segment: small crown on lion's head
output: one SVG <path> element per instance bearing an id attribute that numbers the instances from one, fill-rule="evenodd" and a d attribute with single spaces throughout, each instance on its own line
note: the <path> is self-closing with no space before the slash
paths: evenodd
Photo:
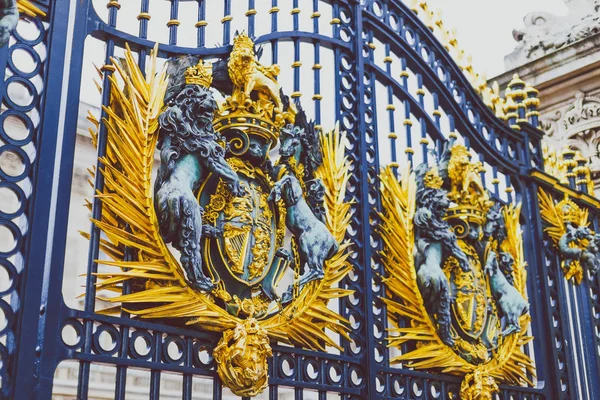
<path id="1" fill-rule="evenodd" d="M 233 40 L 233 48 L 236 49 L 246 48 L 249 49 L 254 50 L 254 42 L 244 31 L 236 36 L 235 36 Z"/>
<path id="2" fill-rule="evenodd" d="M 437 167 L 432 167 L 425 175 L 423 179 L 423 183 L 425 187 L 436 189 L 441 189 L 443 185 L 443 181 L 441 177 L 439 175 Z"/>
<path id="3" fill-rule="evenodd" d="M 558 203 L 557 208 L 562 215 L 563 222 L 567 222 L 577 224 L 581 221 L 582 217 L 582 210 L 566 195 L 562 201 Z"/>
<path id="4" fill-rule="evenodd" d="M 197 64 L 193 66 L 188 67 L 184 73 L 185 80 L 186 84 L 194 84 L 203 86 L 207 88 L 212 84 L 212 64 L 204 64 L 202 60 L 199 60 Z"/>

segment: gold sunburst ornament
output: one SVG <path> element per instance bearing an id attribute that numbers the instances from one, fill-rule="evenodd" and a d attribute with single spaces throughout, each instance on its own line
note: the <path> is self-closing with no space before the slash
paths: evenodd
<path id="1" fill-rule="evenodd" d="M 525 353 L 525 347 L 533 338 L 526 333 L 530 320 L 526 298 L 526 276 L 521 229 L 519 223 L 520 205 L 492 206 L 479 178 L 479 166 L 471 162 L 463 146 L 455 145 L 441 157 L 447 161 L 432 167 L 421 166 L 414 172 L 407 166 L 400 180 L 390 167 L 383 169 L 380 175 L 383 207 L 380 230 L 384 245 L 381 255 L 386 271 L 385 284 L 391 295 L 384 299 L 395 327 L 390 329 L 389 346 L 406 349 L 391 362 L 418 369 L 432 370 L 464 377 L 460 399 L 492 399 L 500 382 L 531 386 L 535 371 L 532 360 Z M 442 186 L 440 176 L 448 176 L 447 191 Z M 442 168 L 453 168 L 449 171 L 438 174 Z M 474 251 L 483 247 L 483 252 Z"/>
<path id="2" fill-rule="evenodd" d="M 325 134 L 315 130 L 313 125 L 294 117 L 304 113 L 284 104 L 274 77 L 279 69 L 261 66 L 255 59 L 252 41 L 242 34 L 235 41 L 228 68 L 233 86 L 224 103 L 215 106 L 211 92 L 211 66 L 197 61 L 180 70 L 180 77 L 156 71 L 157 47 L 151 52 L 149 69 L 144 76 L 127 45 L 124 60 L 112 59 L 111 92 L 110 104 L 106 106 L 107 154 L 99 160 L 106 185 L 96 196 L 102 204 L 102 218 L 93 222 L 105 236 L 100 247 L 110 259 L 96 261 L 114 269 L 97 274 L 99 292 L 118 292 L 116 297 L 98 295 L 98 299 L 117 304 L 103 311 L 110 314 L 124 309 L 140 319 L 179 319 L 196 328 L 224 334 L 213 353 L 222 382 L 238 396 L 255 396 L 267 388 L 267 361 L 272 353 L 270 341 L 293 343 L 310 349 L 341 348 L 330 333 L 348 338 L 348 321 L 328 308 L 329 301 L 349 295 L 351 291 L 336 286 L 352 269 L 347 259 L 350 243 L 343 240 L 351 218 L 345 192 L 351 165 L 344 155 L 346 135 L 336 129 Z M 173 177 L 180 170 L 201 177 L 186 187 Z M 151 180 L 156 143 L 161 151 L 161 164 L 156 182 Z M 269 151 L 278 139 L 280 143 L 280 158 L 271 162 Z M 90 115 L 92 140 L 95 145 L 100 122 Z M 298 212 L 310 217 L 310 227 L 293 218 Z M 311 243 L 316 228 L 328 241 Z M 130 294 L 121 293 L 124 282 L 131 282 L 134 289 Z M 182 254 L 179 261 L 169 249 L 168 242 Z M 285 243 L 286 226 L 292 233 L 292 243 Z M 290 282 L 287 291 L 277 289 L 287 278 Z M 174 96 L 162 101 L 178 81 Z M 310 159 L 305 156 L 312 149 L 319 150 Z M 124 259 L 126 248 L 135 260 Z M 177 156 L 170 151 L 179 144 Z M 183 141 L 190 138 L 200 138 L 198 142 Z M 173 121 L 181 123 L 171 130 Z"/>

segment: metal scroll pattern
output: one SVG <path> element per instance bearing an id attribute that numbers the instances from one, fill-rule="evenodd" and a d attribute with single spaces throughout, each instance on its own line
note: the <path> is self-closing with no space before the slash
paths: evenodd
<path id="1" fill-rule="evenodd" d="M 44 96 L 44 67 L 46 60 L 46 27 L 41 16 L 25 14 L 11 37 L 8 45 L 0 50 L 0 59 L 6 62 L 0 75 L 3 82 L 0 89 L 0 97 L 2 101 L 2 110 L 0 114 L 0 225 L 2 233 L 0 255 L 0 271 L 2 276 L 0 288 L 0 308 L 2 315 L 2 326 L 0 326 L 0 375 L 2 383 L 2 393 L 7 396 L 12 393 L 14 374 L 12 359 L 16 352 L 19 342 L 18 329 L 19 313 L 22 307 L 23 281 L 26 274 L 29 229 L 31 225 L 31 214 L 33 187 L 35 183 L 37 167 L 40 117 Z"/>

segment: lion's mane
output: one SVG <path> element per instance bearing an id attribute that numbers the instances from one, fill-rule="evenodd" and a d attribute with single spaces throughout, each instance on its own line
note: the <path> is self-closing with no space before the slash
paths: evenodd
<path id="1" fill-rule="evenodd" d="M 442 189 L 432 188 L 423 186 L 418 189 L 416 196 L 417 209 L 414 216 L 413 221 L 415 227 L 418 231 L 420 238 L 425 239 L 431 242 L 437 242 L 441 243 L 443 252 L 443 258 L 454 256 L 464 268 L 467 268 L 469 263 L 467 257 L 458 245 L 456 236 L 451 226 L 443 218 L 447 210 L 440 206 L 443 199 L 446 195 L 446 191 Z"/>
<path id="2" fill-rule="evenodd" d="M 162 184 L 169 176 L 175 167 L 176 160 L 186 154 L 193 154 L 198 155 L 200 159 L 208 160 L 225 157 L 225 150 L 218 142 L 222 140 L 221 136 L 214 131 L 212 123 L 213 115 L 217 105 L 210 90 L 199 85 L 186 85 L 177 96 L 169 102 L 167 107 L 159 117 L 159 125 L 160 129 L 158 146 L 160 150 L 161 164 L 156 182 L 157 186 Z"/>

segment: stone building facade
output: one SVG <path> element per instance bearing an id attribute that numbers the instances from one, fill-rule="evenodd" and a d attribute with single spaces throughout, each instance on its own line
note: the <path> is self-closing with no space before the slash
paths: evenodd
<path id="1" fill-rule="evenodd" d="M 600 191 L 600 50 L 600 0 L 563 0 L 568 8 L 568 15 L 558 16 L 543 12 L 530 13 L 524 17 L 524 26 L 512 32 L 517 44 L 514 51 L 505 57 L 506 72 L 492 80 L 505 87 L 515 74 L 538 89 L 541 103 L 539 110 L 541 126 L 546 132 L 545 142 L 550 153 L 554 152 L 559 155 L 567 148 L 580 152 L 581 156 L 587 160 L 596 193 Z"/>

